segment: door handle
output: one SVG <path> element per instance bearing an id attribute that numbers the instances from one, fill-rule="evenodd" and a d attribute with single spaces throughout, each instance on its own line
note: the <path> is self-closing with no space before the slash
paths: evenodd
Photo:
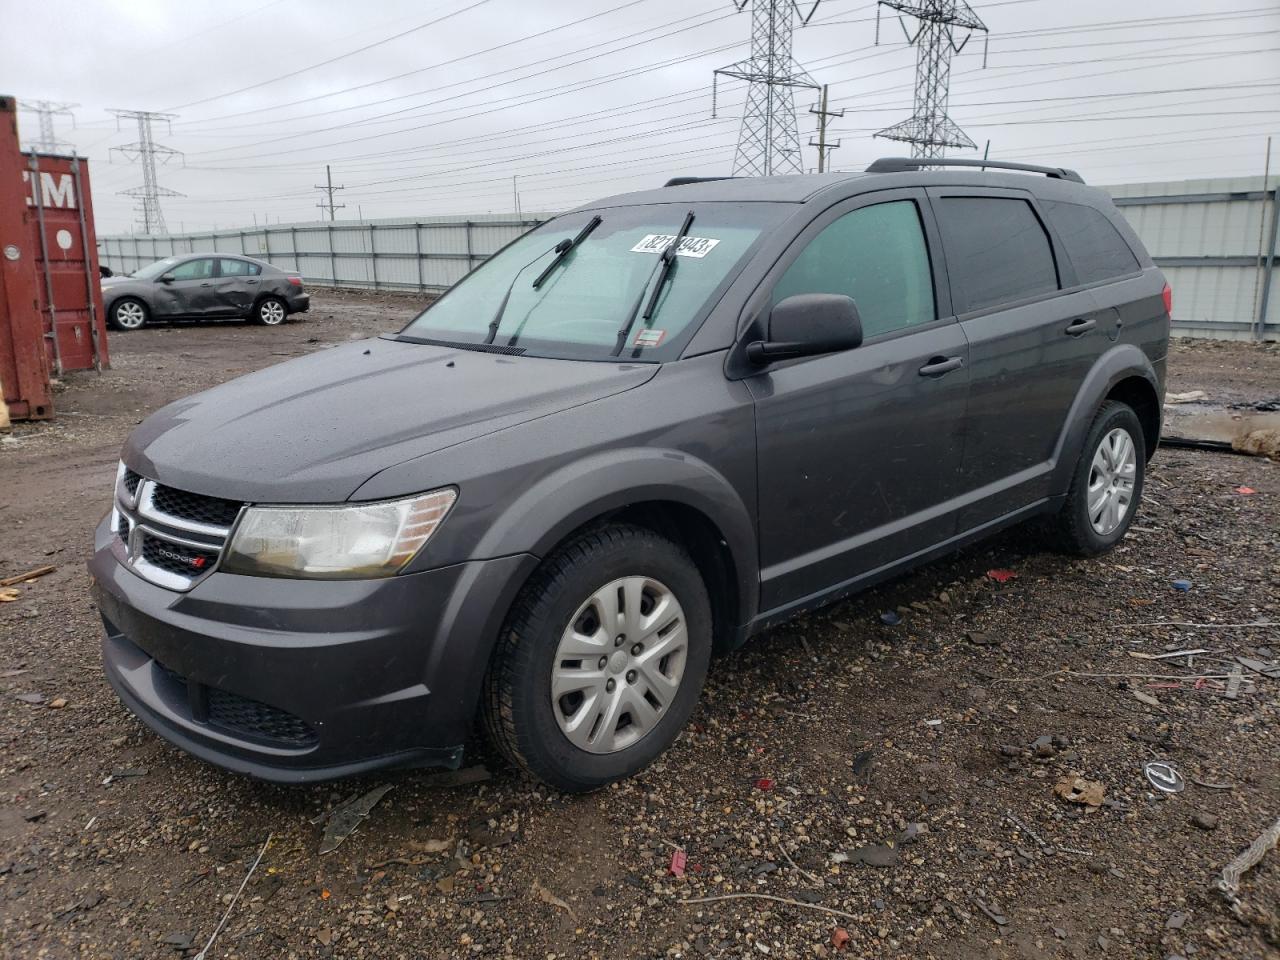
<path id="1" fill-rule="evenodd" d="M 214 285 L 210 282 L 206 281 L 200 284 L 201 287 L 210 287 Z"/>
<path id="2" fill-rule="evenodd" d="M 1095 329 L 1097 321 L 1093 318 L 1081 318 L 1072 321 L 1065 329 L 1065 333 L 1070 336 L 1077 337 Z"/>
<path id="3" fill-rule="evenodd" d="M 257 284 L 259 280 L 255 279 L 247 279 L 245 282 L 248 284 Z"/>
<path id="4" fill-rule="evenodd" d="M 919 369 L 919 375 L 929 377 L 939 377 L 962 367 L 963 363 L 963 357 L 943 357 L 939 356 L 931 358 L 929 362 Z"/>

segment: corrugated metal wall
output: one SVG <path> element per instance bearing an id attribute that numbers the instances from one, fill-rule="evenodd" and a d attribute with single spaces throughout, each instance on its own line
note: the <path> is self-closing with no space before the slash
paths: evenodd
<path id="1" fill-rule="evenodd" d="M 1277 257 L 1276 218 L 1280 210 L 1276 188 L 1280 178 L 1272 178 L 1265 188 L 1262 176 L 1130 184 L 1106 187 L 1155 260 L 1163 269 L 1174 292 L 1174 332 L 1184 335 L 1230 339 L 1280 339 L 1280 278 L 1274 261 Z M 1266 317 L 1261 317 L 1265 297 Z"/>
<path id="2" fill-rule="evenodd" d="M 1126 184 L 1106 187 L 1167 276 L 1174 291 L 1174 333 L 1192 336 L 1280 339 L 1280 278 L 1276 278 L 1276 222 L 1280 209 L 1274 177 L 1264 190 L 1263 177 Z M 308 283 L 366 288 L 435 291 L 446 289 L 498 249 L 548 217 L 539 213 L 517 221 L 501 215 L 426 219 L 302 223 L 244 230 L 162 237 L 116 236 L 101 238 L 101 260 L 115 271 L 131 271 L 154 260 L 177 253 L 213 251 L 248 254 L 301 274 Z M 1261 318 L 1264 299 L 1267 303 L 1265 323 Z"/>
<path id="3" fill-rule="evenodd" d="M 307 283 L 392 290 L 441 291 L 449 287 L 486 258 L 549 216 L 534 213 L 519 220 L 501 215 L 410 220 L 345 221 L 287 224 L 252 229 L 163 236 L 120 235 L 100 238 L 101 262 L 117 272 L 130 272 L 157 259 L 177 254 L 216 252 L 243 254 L 269 262 L 285 270 L 301 274 Z"/>

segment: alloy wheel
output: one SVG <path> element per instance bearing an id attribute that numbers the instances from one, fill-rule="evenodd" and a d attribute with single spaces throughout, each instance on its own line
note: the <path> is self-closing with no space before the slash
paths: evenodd
<path id="1" fill-rule="evenodd" d="M 1132 508 L 1137 471 L 1136 448 L 1133 439 L 1126 429 L 1118 427 L 1106 433 L 1095 452 L 1090 469 L 1087 500 L 1089 521 L 1094 531 L 1101 536 L 1109 536 L 1120 526 Z"/>
<path id="2" fill-rule="evenodd" d="M 633 576 L 612 581 L 595 591 L 580 606 L 561 635 L 552 668 L 550 694 L 555 720 L 569 741 L 587 753 L 605 754 L 627 749 L 652 732 L 674 700 L 682 680 L 688 653 L 687 625 L 683 609 L 671 589 L 651 577 Z"/>
<path id="3" fill-rule="evenodd" d="M 286 314 L 283 306 L 280 302 L 273 300 L 263 301 L 259 308 L 259 316 L 262 322 L 267 325 L 277 325 L 283 322 Z"/>
<path id="4" fill-rule="evenodd" d="M 131 330 L 137 329 L 144 324 L 146 317 L 145 311 L 141 304 L 131 301 L 127 301 L 117 305 L 114 309 L 114 320 L 122 329 Z"/>

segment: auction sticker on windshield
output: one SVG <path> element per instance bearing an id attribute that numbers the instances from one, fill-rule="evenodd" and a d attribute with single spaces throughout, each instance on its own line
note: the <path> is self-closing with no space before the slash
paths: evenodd
<path id="1" fill-rule="evenodd" d="M 716 239 L 687 236 L 681 239 L 677 252 L 679 256 L 698 258 L 704 258 L 720 241 Z M 634 247 L 629 252 L 661 254 L 674 239 L 675 235 L 651 235 L 644 236 Z"/>

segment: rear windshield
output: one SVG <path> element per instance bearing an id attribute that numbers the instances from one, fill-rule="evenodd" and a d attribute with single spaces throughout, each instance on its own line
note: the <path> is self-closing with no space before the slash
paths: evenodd
<path id="1" fill-rule="evenodd" d="M 516 240 L 472 272 L 401 331 L 399 338 L 479 348 L 515 348 L 532 355 L 595 360 L 661 361 L 675 358 L 727 286 L 759 237 L 795 208 L 776 204 L 695 203 L 638 206 L 576 212 L 554 219 Z M 643 317 L 660 276 L 661 256 L 692 211 L 693 219 L 649 319 Z M 535 288 L 533 284 L 557 258 L 557 245 L 574 238 L 598 216 L 600 221 Z"/>

